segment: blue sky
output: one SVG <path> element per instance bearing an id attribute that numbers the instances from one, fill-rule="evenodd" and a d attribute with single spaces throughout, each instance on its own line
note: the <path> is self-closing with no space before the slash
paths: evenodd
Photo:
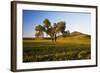
<path id="1" fill-rule="evenodd" d="M 40 25 L 38 24 L 43 25 L 43 20 L 47 18 L 48 19 L 50 20 L 52 26 L 53 23 L 56 23 L 60 21 L 65 21 L 66 23 L 66 30 L 69 30 L 70 32 L 77 31 L 82 32 L 87 34 L 91 34 L 91 14 L 89 13 L 84 13 L 80 12 L 82 13 L 76 12 L 64 12 L 58 11 L 60 12 L 52 11 L 43 11 L 29 10 L 23 10 L 23 37 L 34 37 L 35 33 L 35 26 Z"/>

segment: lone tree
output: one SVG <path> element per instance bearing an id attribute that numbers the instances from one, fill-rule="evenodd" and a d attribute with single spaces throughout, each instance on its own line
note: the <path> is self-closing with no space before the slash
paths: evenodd
<path id="1" fill-rule="evenodd" d="M 66 23 L 63 21 L 61 21 L 57 23 L 54 23 L 51 27 L 51 21 L 50 23 L 49 19 L 45 19 L 43 22 L 44 25 L 43 26 L 41 25 L 36 26 L 35 31 L 36 29 L 36 35 L 35 33 L 36 37 L 39 37 L 43 35 L 43 31 L 44 32 L 51 37 L 52 41 L 56 40 L 55 41 L 56 43 L 57 38 L 57 34 L 60 33 L 62 33 L 62 36 L 64 36 L 66 25 L 65 27 Z"/>

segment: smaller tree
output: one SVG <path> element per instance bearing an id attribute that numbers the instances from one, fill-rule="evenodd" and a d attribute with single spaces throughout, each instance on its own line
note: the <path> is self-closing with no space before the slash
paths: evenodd
<path id="1" fill-rule="evenodd" d="M 35 36 L 37 38 L 43 38 L 44 35 L 43 32 L 40 32 L 36 31 Z"/>
<path id="2" fill-rule="evenodd" d="M 42 33 L 46 30 L 45 29 L 43 26 L 39 25 L 35 27 L 36 32 L 35 35 L 36 37 L 40 37 L 43 38 L 44 34 Z"/>

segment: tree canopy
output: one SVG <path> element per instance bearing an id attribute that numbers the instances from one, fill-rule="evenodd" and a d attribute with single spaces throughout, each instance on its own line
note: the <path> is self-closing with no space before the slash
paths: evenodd
<path id="1" fill-rule="evenodd" d="M 49 19 L 46 19 L 42 22 L 44 23 L 44 27 L 48 28 L 47 29 L 51 26 L 51 21 L 50 23 Z"/>
<path id="2" fill-rule="evenodd" d="M 63 36 L 65 31 L 66 26 L 66 22 L 62 21 L 60 21 L 56 23 L 54 23 L 51 27 L 51 23 L 49 19 L 44 19 L 43 24 L 44 25 L 39 25 L 35 27 L 35 30 L 39 32 L 35 34 L 39 36 L 43 35 L 43 31 L 44 32 L 51 37 L 51 39 L 56 41 L 57 37 L 57 33 L 62 33 Z"/>

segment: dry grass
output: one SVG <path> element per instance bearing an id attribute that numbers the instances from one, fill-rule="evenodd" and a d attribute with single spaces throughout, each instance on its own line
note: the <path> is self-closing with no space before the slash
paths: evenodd
<path id="1" fill-rule="evenodd" d="M 53 41 L 45 39 L 29 40 L 23 40 L 23 48 L 24 46 L 23 51 L 23 62 L 32 62 L 47 61 L 54 61 L 69 60 L 80 60 L 84 59 L 88 59 L 92 58 L 90 57 L 91 53 L 90 50 L 91 52 L 91 43 L 90 45 L 91 41 L 90 38 L 83 36 L 78 36 L 76 37 L 70 37 L 62 38 L 58 38 L 56 42 L 51 42 Z"/>

